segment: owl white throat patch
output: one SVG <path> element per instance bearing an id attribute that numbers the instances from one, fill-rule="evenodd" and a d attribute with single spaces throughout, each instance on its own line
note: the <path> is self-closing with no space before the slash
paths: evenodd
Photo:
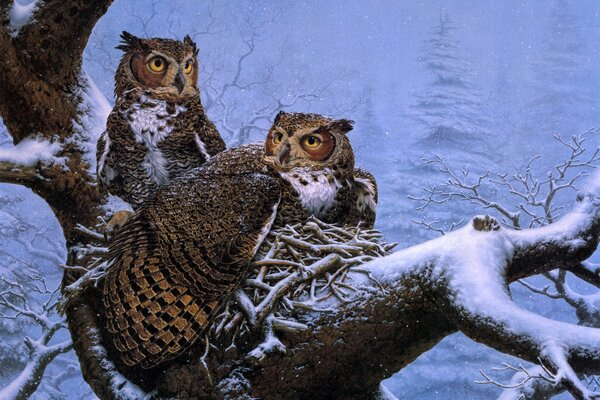
<path id="1" fill-rule="evenodd" d="M 340 182 L 333 178 L 332 171 L 328 168 L 318 171 L 311 170 L 301 167 L 297 167 L 287 172 L 281 172 L 280 176 L 291 184 L 298 195 L 301 203 L 307 211 L 318 217 L 327 211 L 332 206 L 338 191 L 341 186 Z"/>
<path id="2" fill-rule="evenodd" d="M 173 113 L 169 112 L 166 101 L 150 99 L 146 96 L 141 96 L 139 103 L 135 103 L 125 113 L 135 137 L 136 142 L 144 144 L 147 149 L 147 153 L 142 164 L 151 178 L 158 184 L 162 185 L 169 181 L 169 173 L 166 165 L 167 163 L 158 145 L 163 140 L 171 133 L 174 127 L 171 120 L 175 118 L 182 112 L 186 111 L 185 107 L 177 105 Z"/>

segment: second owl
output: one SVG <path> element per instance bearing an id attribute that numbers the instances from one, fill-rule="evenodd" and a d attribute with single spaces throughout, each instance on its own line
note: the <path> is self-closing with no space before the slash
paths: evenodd
<path id="1" fill-rule="evenodd" d="M 123 43 L 116 48 L 125 51 L 115 78 L 115 90 L 116 104 L 108 118 L 106 131 L 101 135 L 97 145 L 97 171 L 100 188 L 127 201 L 135 210 L 158 188 L 183 172 L 202 164 L 217 153 L 225 149 L 225 145 L 215 126 L 205 115 L 197 85 L 198 72 L 197 57 L 197 46 L 187 35 L 183 42 L 161 38 L 141 39 L 123 31 Z"/>

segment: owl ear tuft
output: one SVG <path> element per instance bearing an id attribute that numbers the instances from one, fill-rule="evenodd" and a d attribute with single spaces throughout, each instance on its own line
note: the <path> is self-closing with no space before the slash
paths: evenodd
<path id="1" fill-rule="evenodd" d="M 183 40 L 184 44 L 188 45 L 189 46 L 193 49 L 193 53 L 196 57 L 198 53 L 198 49 L 196 44 L 191 38 L 189 35 L 186 35 Z"/>
<path id="2" fill-rule="evenodd" d="M 274 124 L 277 124 L 281 118 L 282 117 L 287 114 L 286 113 L 286 111 L 285 113 L 282 109 L 282 111 L 279 111 L 277 115 L 276 115 L 274 120 Z"/>
<path id="3" fill-rule="evenodd" d="M 329 126 L 331 128 L 336 129 L 342 133 L 343 134 L 350 132 L 353 128 L 354 121 L 346 119 L 340 119 L 332 122 Z"/>
<path id="4" fill-rule="evenodd" d="M 140 49 L 144 47 L 143 41 L 139 38 L 126 31 L 123 31 L 120 36 L 121 38 L 121 44 L 115 47 L 115 48 L 123 51 L 128 52 L 135 49 Z"/>

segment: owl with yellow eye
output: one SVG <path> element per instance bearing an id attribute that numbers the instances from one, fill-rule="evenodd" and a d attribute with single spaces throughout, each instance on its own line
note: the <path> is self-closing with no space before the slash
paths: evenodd
<path id="1" fill-rule="evenodd" d="M 184 172 L 201 165 L 219 152 L 225 149 L 225 145 L 215 126 L 208 118 L 201 103 L 199 90 L 197 86 L 198 72 L 197 47 L 188 35 L 181 41 L 159 38 L 140 39 L 125 31 L 121 34 L 122 42 L 117 48 L 125 52 L 118 67 L 115 79 L 115 93 L 116 103 L 108 118 L 106 130 L 99 139 L 97 145 L 97 175 L 100 190 L 120 197 L 136 209 L 161 186 Z"/>
<path id="2" fill-rule="evenodd" d="M 375 221 L 377 200 L 377 186 L 374 177 L 366 171 L 355 167 L 354 153 L 347 135 L 353 128 L 353 122 L 345 119 L 333 119 L 317 114 L 280 112 L 276 117 L 264 143 L 246 145 L 224 151 L 213 158 L 207 166 L 215 170 L 228 173 L 255 172 L 267 171 L 279 180 L 282 188 L 282 196 L 278 209 L 274 227 L 303 222 L 312 215 L 325 222 L 353 226 L 360 224 L 363 228 L 372 228 Z"/>

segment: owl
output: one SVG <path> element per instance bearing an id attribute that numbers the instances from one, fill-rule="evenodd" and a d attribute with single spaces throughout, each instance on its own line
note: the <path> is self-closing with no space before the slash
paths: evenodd
<path id="1" fill-rule="evenodd" d="M 162 187 L 134 213 L 110 244 L 106 276 L 101 284 L 101 310 L 106 328 L 104 336 L 107 347 L 113 351 L 118 361 L 127 368 L 152 369 L 179 356 L 202 336 L 221 306 L 240 283 L 249 264 L 270 230 L 289 223 L 304 222 L 311 214 L 331 223 L 373 226 L 377 197 L 375 181 L 369 173 L 354 169 L 354 156 L 346 133 L 352 129 L 352 121 L 332 119 L 313 114 L 279 113 L 264 144 L 247 145 L 221 152 L 200 167 L 189 171 Z"/>
<path id="2" fill-rule="evenodd" d="M 116 103 L 108 118 L 106 129 L 97 142 L 97 173 L 100 189 L 120 197 L 136 209 L 158 188 L 182 173 L 200 165 L 226 147 L 215 126 L 207 117 L 202 106 L 197 82 L 198 76 L 197 47 L 188 35 L 183 41 L 158 38 L 144 39 L 122 32 L 122 44 L 116 47 L 125 52 L 118 67 L 115 79 L 115 93 Z"/>
<path id="3" fill-rule="evenodd" d="M 227 172 L 238 171 L 267 171 L 281 183 L 283 193 L 275 223 L 275 227 L 304 222 L 311 214 L 325 222 L 353 226 L 360 224 L 364 228 L 372 228 L 375 221 L 377 201 L 377 186 L 374 177 L 365 170 L 355 168 L 354 154 L 347 133 L 353 129 L 353 121 L 342 119 L 336 120 L 316 114 L 279 112 L 263 144 L 251 144 L 228 150 L 218 155 L 209 162 L 214 168 Z"/>

